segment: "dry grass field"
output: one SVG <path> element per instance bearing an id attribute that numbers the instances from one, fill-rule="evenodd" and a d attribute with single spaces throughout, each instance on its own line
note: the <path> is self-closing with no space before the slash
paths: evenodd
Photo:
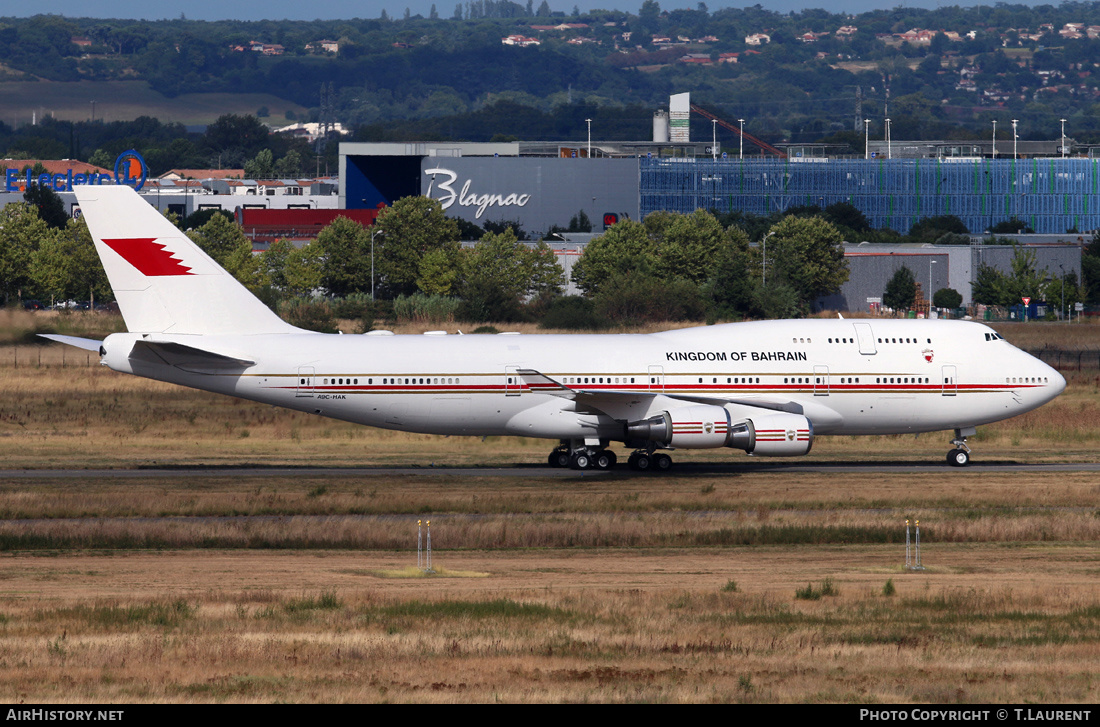
<path id="1" fill-rule="evenodd" d="M 1094 662 L 1100 639 L 1100 478 L 1089 472 L 1011 474 L 934 466 L 887 474 L 761 470 L 737 474 L 550 476 L 542 468 L 548 443 L 517 438 L 449 439 L 377 431 L 113 374 L 76 349 L 27 344 L 26 332 L 44 324 L 77 335 L 104 335 L 119 323 L 103 316 L 63 316 L 55 320 L 3 312 L 0 322 L 0 469 L 119 468 L 92 478 L 0 475 L 0 695 L 13 702 L 599 702 L 1096 703 L 1100 697 Z M 1093 462 L 1100 434 L 1098 372 L 1072 372 L 1068 392 L 1044 409 L 980 431 L 974 460 Z M 916 437 L 820 438 L 809 461 L 940 462 L 949 438 L 943 433 Z M 1031 325 L 1000 329 L 1020 345 L 1096 346 L 1100 328 Z M 315 465 L 423 467 L 423 474 L 320 474 L 307 468 Z M 924 571 L 905 569 L 905 520 L 920 521 Z M 434 575 L 416 570 L 417 522 L 431 520 Z M 530 474 L 507 477 L 432 469 L 432 463 L 453 466 L 520 465 Z M 300 473 L 235 474 L 240 465 L 307 465 Z M 204 473 L 141 474 L 137 467 L 224 466 Z M 738 452 L 679 452 L 676 461 L 731 461 Z"/>

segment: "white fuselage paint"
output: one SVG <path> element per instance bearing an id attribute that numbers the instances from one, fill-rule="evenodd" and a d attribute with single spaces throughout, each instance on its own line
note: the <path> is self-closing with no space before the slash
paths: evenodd
<path id="1" fill-rule="evenodd" d="M 739 402 L 727 406 L 736 419 L 740 406 L 749 416 L 752 402 L 798 404 L 818 434 L 888 434 L 972 427 L 1017 416 L 1050 401 L 1065 388 L 1065 379 L 1049 366 L 995 336 L 989 327 L 972 322 L 921 320 L 787 320 L 727 324 L 647 334 L 591 335 L 428 335 L 372 336 L 299 333 L 221 336 L 156 336 L 157 341 L 172 341 L 256 363 L 243 371 L 189 372 L 173 366 L 145 363 L 127 358 L 140 334 L 114 334 L 106 339 L 104 363 L 116 370 L 380 428 L 446 435 L 519 435 L 558 439 L 603 438 L 622 441 L 623 422 L 639 420 L 702 397 Z M 564 397 L 533 391 L 516 372 L 530 368 L 578 392 L 616 392 L 596 410 Z"/>

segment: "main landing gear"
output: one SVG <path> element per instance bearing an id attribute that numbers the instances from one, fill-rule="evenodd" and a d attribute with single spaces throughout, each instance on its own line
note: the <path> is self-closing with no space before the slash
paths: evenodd
<path id="1" fill-rule="evenodd" d="M 639 449 L 632 453 L 628 460 L 628 465 L 632 470 L 639 471 L 645 471 L 666 472 L 672 468 L 672 460 L 670 456 L 666 454 L 644 449 Z"/>
<path id="2" fill-rule="evenodd" d="M 581 445 L 575 447 L 568 443 L 562 443 L 548 455 L 548 465 L 559 468 L 610 470 L 618 462 L 615 453 L 605 447 L 596 447 Z M 643 448 L 635 451 L 630 455 L 627 463 L 630 469 L 635 471 L 664 473 L 672 468 L 672 458 L 665 453 Z"/>
<path id="3" fill-rule="evenodd" d="M 584 446 L 573 450 L 566 443 L 552 450 L 548 458 L 548 464 L 552 467 L 567 467 L 580 470 L 587 469 L 609 470 L 616 464 L 617 458 L 613 451 L 603 448 L 592 448 Z"/>
<path id="4" fill-rule="evenodd" d="M 967 437 L 976 435 L 976 429 L 972 427 L 968 428 L 960 429 L 955 429 L 955 438 L 950 443 L 956 447 L 949 451 L 946 458 L 948 463 L 953 466 L 960 467 L 964 467 L 968 465 L 970 461 L 970 449 L 966 443 Z"/>

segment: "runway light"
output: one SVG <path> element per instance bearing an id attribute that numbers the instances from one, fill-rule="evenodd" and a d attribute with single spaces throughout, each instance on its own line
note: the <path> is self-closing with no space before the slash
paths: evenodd
<path id="1" fill-rule="evenodd" d="M 921 562 L 920 545 L 919 520 L 915 520 L 915 538 L 914 547 L 911 548 L 910 541 L 910 533 L 909 520 L 906 518 L 906 555 L 905 566 L 906 570 L 925 570 Z"/>

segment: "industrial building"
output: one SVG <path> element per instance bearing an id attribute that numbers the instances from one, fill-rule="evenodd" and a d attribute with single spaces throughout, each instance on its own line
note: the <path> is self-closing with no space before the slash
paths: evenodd
<path id="1" fill-rule="evenodd" d="M 906 232 L 922 218 L 944 215 L 958 216 L 972 233 L 981 233 L 1000 222 L 1017 219 L 1037 233 L 1059 234 L 1100 228 L 1100 159 L 1051 157 L 1026 159 L 966 157 L 846 159 L 807 157 L 731 157 L 712 144 L 648 142 L 631 144 L 596 142 L 571 147 L 560 143 L 515 142 L 507 144 L 340 144 L 340 207 L 369 208 L 417 193 L 440 200 L 448 214 L 482 224 L 487 220 L 516 220 L 534 234 L 562 225 L 581 210 L 598 223 L 605 213 L 639 219 L 656 210 L 689 213 L 697 209 L 769 215 L 804 205 L 826 206 L 845 201 L 862 211 L 873 227 Z"/>
<path id="2" fill-rule="evenodd" d="M 971 285 L 983 265 L 1010 274 L 1014 255 L 1022 249 L 1035 255 L 1035 268 L 1051 278 L 1075 276 L 1081 280 L 1081 245 L 1072 238 L 1061 237 L 1055 240 L 1041 236 L 1015 236 L 1021 244 L 987 244 L 977 237 L 971 245 L 941 245 L 848 243 L 844 245 L 845 258 L 849 265 L 850 277 L 838 293 L 818 301 L 823 309 L 870 312 L 880 308 L 886 284 L 902 266 L 909 267 L 919 287 L 918 298 L 928 299 L 942 288 L 953 288 L 963 296 L 962 306 L 967 307 L 973 304 Z"/>

